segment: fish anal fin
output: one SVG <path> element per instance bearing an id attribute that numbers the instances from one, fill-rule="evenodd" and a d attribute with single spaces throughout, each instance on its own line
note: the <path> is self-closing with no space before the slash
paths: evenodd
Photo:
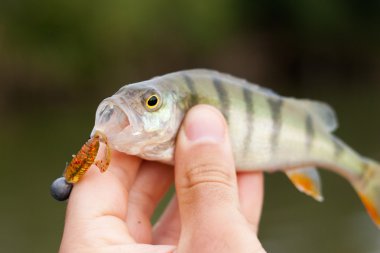
<path id="1" fill-rule="evenodd" d="M 295 169 L 285 172 L 288 177 L 298 190 L 312 197 L 316 200 L 320 202 L 322 202 L 324 198 L 323 199 L 321 188 L 321 184 L 319 175 L 318 171 L 314 168 L 310 167 L 306 168 Z"/>

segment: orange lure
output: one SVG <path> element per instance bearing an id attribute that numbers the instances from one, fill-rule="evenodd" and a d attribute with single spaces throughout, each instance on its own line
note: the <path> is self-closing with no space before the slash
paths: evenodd
<path id="1" fill-rule="evenodd" d="M 87 141 L 81 148 L 76 155 L 74 155 L 72 160 L 66 168 L 64 174 L 65 178 L 68 183 L 75 183 L 79 181 L 87 171 L 91 165 L 95 164 L 100 170 L 102 172 L 106 171 L 109 165 L 110 161 L 110 150 L 106 136 L 99 132 L 96 132 L 94 136 Z M 100 147 L 102 143 L 105 144 L 105 152 L 97 159 Z"/>

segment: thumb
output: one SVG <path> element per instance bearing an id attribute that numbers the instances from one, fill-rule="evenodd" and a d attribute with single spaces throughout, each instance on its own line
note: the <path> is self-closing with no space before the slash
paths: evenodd
<path id="1" fill-rule="evenodd" d="M 177 139 L 175 155 L 175 179 L 182 226 L 184 230 L 197 230 L 208 231 L 217 225 L 224 222 L 239 212 L 239 201 L 236 175 L 232 153 L 228 136 L 227 126 L 223 117 L 219 111 L 212 107 L 204 105 L 200 105 L 193 108 L 189 111 L 179 132 Z M 206 225 L 204 221 L 208 221 Z"/>

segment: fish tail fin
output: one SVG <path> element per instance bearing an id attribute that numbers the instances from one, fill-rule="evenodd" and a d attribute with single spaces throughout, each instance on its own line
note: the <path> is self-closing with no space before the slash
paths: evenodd
<path id="1" fill-rule="evenodd" d="M 368 213 L 376 225 L 380 230 L 380 164 L 370 159 L 364 158 L 363 163 L 363 175 L 360 180 L 356 182 L 354 186 L 360 197 Z"/>

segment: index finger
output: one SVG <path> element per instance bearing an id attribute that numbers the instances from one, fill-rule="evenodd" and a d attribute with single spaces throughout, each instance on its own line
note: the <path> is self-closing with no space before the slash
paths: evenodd
<path id="1" fill-rule="evenodd" d="M 257 234 L 263 204 L 264 190 L 264 180 L 263 173 L 255 171 L 253 172 L 241 172 L 237 174 L 239 197 L 241 211 L 250 225 Z"/>
<path id="2" fill-rule="evenodd" d="M 85 219 L 89 219 L 105 215 L 112 215 L 124 220 L 127 212 L 128 192 L 135 178 L 137 172 L 140 165 L 141 159 L 134 156 L 130 156 L 116 151 L 112 151 L 111 158 L 111 162 L 109 168 L 105 173 L 100 173 L 94 165 L 84 176 L 82 180 L 74 185 L 68 203 L 66 218 L 66 223 L 79 221 Z"/>

